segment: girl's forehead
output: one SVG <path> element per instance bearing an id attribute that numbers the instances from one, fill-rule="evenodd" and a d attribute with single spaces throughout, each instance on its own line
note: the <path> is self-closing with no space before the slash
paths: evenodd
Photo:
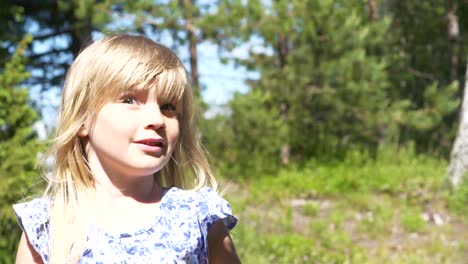
<path id="1" fill-rule="evenodd" d="M 147 98 L 153 98 L 159 101 L 164 101 L 179 102 L 182 98 L 186 87 L 182 86 L 173 85 L 157 83 L 144 84 L 130 86 L 126 87 L 113 96 L 111 97 L 118 97 L 123 96 L 127 94 L 132 94 L 137 96 L 141 96 Z"/>
<path id="2" fill-rule="evenodd" d="M 122 92 L 123 95 L 131 93 L 132 94 L 134 94 L 138 96 L 143 96 L 149 98 L 154 98 L 156 99 L 160 97 L 161 95 L 161 91 L 154 86 L 146 86 L 142 87 L 135 86 L 127 88 L 125 91 Z"/>
<path id="3" fill-rule="evenodd" d="M 154 96 L 159 100 L 177 102 L 181 100 L 187 89 L 190 89 L 190 81 L 188 75 L 183 67 L 160 70 L 152 70 L 147 67 L 143 70 L 131 70 L 133 74 L 129 74 L 129 71 L 120 71 L 116 74 L 109 75 L 109 78 L 100 78 L 108 81 L 105 83 L 96 83 L 97 94 L 105 95 L 104 96 L 103 100 L 115 98 L 127 93 L 135 93 L 143 95 Z"/>

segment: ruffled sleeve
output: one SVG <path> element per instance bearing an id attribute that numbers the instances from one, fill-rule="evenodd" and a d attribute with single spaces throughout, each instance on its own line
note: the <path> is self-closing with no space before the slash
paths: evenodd
<path id="1" fill-rule="evenodd" d="M 31 201 L 12 205 L 15 212 L 17 219 L 19 225 L 28 238 L 30 243 L 33 247 L 40 255 L 44 263 L 47 263 L 48 257 L 49 226 L 49 204 L 47 200 L 43 198 L 38 198 Z"/>
<path id="2" fill-rule="evenodd" d="M 206 232 L 212 224 L 221 219 L 229 231 L 234 228 L 238 221 L 237 217 L 232 214 L 232 210 L 228 202 L 212 189 L 208 187 L 203 187 L 198 191 L 199 197 L 199 202 L 200 214 L 204 219 L 206 226 Z"/>

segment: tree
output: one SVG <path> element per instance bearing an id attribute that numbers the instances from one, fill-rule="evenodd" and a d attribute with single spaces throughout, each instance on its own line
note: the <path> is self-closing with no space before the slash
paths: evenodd
<path id="1" fill-rule="evenodd" d="M 451 158 L 448 170 L 449 180 L 453 186 L 457 186 L 461 184 L 463 179 L 464 175 L 468 169 L 468 65 L 467 65 L 465 77 L 464 93 L 463 98 L 461 110 L 458 134 L 454 142 L 453 148 L 451 154 Z"/>
<path id="2" fill-rule="evenodd" d="M 461 54 L 466 37 L 461 30 L 456 43 L 447 41 L 447 28 L 446 13 L 451 10 L 457 14 L 459 27 L 468 24 L 463 15 L 467 12 L 465 6 L 454 0 L 445 7 L 443 0 L 439 0 L 421 4 L 409 1 L 382 0 L 354 1 L 326 0 L 290 1 L 247 1 L 225 0 L 220 2 L 215 13 L 205 16 L 205 20 L 216 26 L 204 28 L 207 35 L 219 44 L 221 48 L 228 51 L 241 46 L 251 47 L 248 57 L 234 60 L 239 64 L 259 73 L 261 78 L 248 82 L 251 89 L 243 100 L 251 97 L 250 93 L 268 94 L 267 100 L 256 111 L 277 109 L 270 118 L 283 121 L 280 133 L 276 134 L 287 148 L 277 148 L 278 157 L 290 156 L 291 160 L 302 162 L 310 158 L 325 157 L 340 158 L 350 149 L 356 148 L 374 152 L 380 145 L 416 143 L 417 151 L 446 153 L 448 144 L 453 136 L 454 118 L 459 101 L 457 97 L 458 83 L 452 78 L 460 79 L 460 68 L 455 62 L 465 60 L 452 58 Z M 242 123 L 240 119 L 249 117 L 241 115 L 229 115 L 233 124 Z M 241 139 L 237 142 L 254 141 L 250 139 Z M 260 119 L 258 124 L 266 124 Z M 449 57 L 448 49 L 453 51 Z M 240 100 L 240 95 L 233 100 Z"/>
<path id="3" fill-rule="evenodd" d="M 246 2 L 225 0 L 220 5 L 218 14 L 207 18 L 221 27 L 213 30 L 214 38 L 224 37 L 220 44 L 229 49 L 228 45 L 248 41 L 254 39 L 257 44 L 247 58 L 237 60 L 238 63 L 260 73 L 260 78 L 249 82 L 251 89 L 247 94 L 235 97 L 230 105 L 232 112 L 230 116 L 233 125 L 242 124 L 246 120 L 252 120 L 251 127 L 256 127 L 265 133 L 251 134 L 235 133 L 236 139 L 232 147 L 240 152 L 238 157 L 248 159 L 250 164 L 266 159 L 266 155 L 271 155 L 271 150 L 265 151 L 265 155 L 250 156 L 251 151 L 243 143 L 272 142 L 271 146 L 278 146 L 273 142 L 281 142 L 281 147 L 276 149 L 276 164 L 286 163 L 284 158 L 289 151 L 292 161 L 301 162 L 314 157 L 322 158 L 327 155 L 337 157 L 344 155 L 351 148 L 375 149 L 383 142 L 395 135 L 396 128 L 392 128 L 400 112 L 404 111 L 404 104 L 388 97 L 390 85 L 387 71 L 391 57 L 382 47 L 385 43 L 390 24 L 388 19 L 370 22 L 365 6 L 347 1 L 250 1 Z M 261 104 L 250 107 L 254 112 L 240 111 L 237 103 L 252 100 L 252 105 L 261 95 L 264 99 Z M 276 124 L 280 121 L 281 127 L 275 127 L 275 133 L 270 133 L 272 119 Z M 259 114 L 265 111 L 268 115 Z"/>
<path id="4" fill-rule="evenodd" d="M 113 1 L 99 1 L 79 0 L 67 1 L 63 0 L 43 1 L 34 1 L 26 0 L 24 1 L 18 1 L 15 5 L 24 10 L 24 15 L 25 19 L 14 26 L 18 31 L 25 32 L 33 35 L 33 41 L 29 55 L 28 67 L 34 70 L 29 82 L 34 85 L 41 84 L 45 90 L 55 86 L 61 85 L 63 77 L 71 62 L 86 45 L 90 43 L 93 33 L 103 30 L 110 21 Z"/>
<path id="5" fill-rule="evenodd" d="M 19 201 L 32 191 L 31 187 L 39 184 L 32 184 L 36 181 L 38 173 L 35 168 L 37 156 L 41 150 L 42 146 L 38 139 L 37 135 L 33 128 L 34 123 L 38 120 L 39 116 L 37 112 L 31 107 L 27 89 L 17 87 L 29 77 L 24 65 L 25 61 L 23 54 L 28 43 L 33 39 L 29 36 L 19 43 L 14 54 L 8 63 L 4 66 L 4 70 L 0 77 L 0 157 L 1 162 L 0 165 L 0 262 L 5 263 L 13 263 L 13 256 L 21 234 L 21 231 L 17 225 L 11 206 L 14 203 Z"/>
<path id="6" fill-rule="evenodd" d="M 449 1 L 441 0 L 420 2 L 388 0 L 386 4 L 386 12 L 393 16 L 390 42 L 393 46 L 393 52 L 399 59 L 392 63 L 390 70 L 391 82 L 393 87 L 392 96 L 406 101 L 408 105 L 408 113 L 402 116 L 400 138 L 401 142 L 413 141 L 419 151 L 430 152 L 447 155 L 449 152 L 456 133 L 457 111 L 461 96 L 461 85 L 464 73 L 463 66 L 467 49 L 462 43 L 468 41 L 468 35 L 461 30 L 457 34 L 454 28 L 468 26 L 464 15 L 468 11 L 462 1 Z"/>
<path id="7" fill-rule="evenodd" d="M 44 115 L 55 112 L 57 105 L 47 98 L 57 96 L 60 92 L 64 76 L 72 61 L 82 48 L 92 40 L 92 34 L 104 30 L 111 18 L 113 0 L 100 1 L 78 0 L 69 1 L 65 0 L 36 1 L 32 0 L 22 0 L 20 1 L 3 1 L 0 13 L 4 15 L 1 20 L 5 26 L 0 29 L 0 36 L 4 36 L 0 50 L 0 65 L 4 65 L 6 60 L 20 41 L 21 36 L 28 34 L 33 35 L 33 41 L 29 44 L 25 54 L 28 59 L 24 62 L 31 75 L 25 82 L 26 86 L 40 96 L 35 96 L 32 101 L 34 107 Z M 44 125 L 50 125 L 47 121 Z"/>
<path id="8" fill-rule="evenodd" d="M 186 49 L 188 56 L 192 81 L 194 87 L 195 95 L 201 100 L 200 94 L 201 88 L 198 64 L 198 44 L 204 40 L 205 30 L 205 26 L 202 19 L 211 7 L 212 3 L 207 3 L 201 4 L 193 0 L 174 0 L 162 2 L 143 0 L 137 1 L 121 1 L 118 3 L 120 16 L 123 17 L 128 16 L 133 17 L 133 23 L 129 24 L 125 30 L 134 31 L 145 34 L 158 40 L 170 45 L 174 50 Z"/>

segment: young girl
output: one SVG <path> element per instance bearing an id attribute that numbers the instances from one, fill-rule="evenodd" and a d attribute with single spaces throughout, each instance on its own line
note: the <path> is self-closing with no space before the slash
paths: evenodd
<path id="1" fill-rule="evenodd" d="M 240 263 L 228 231 L 238 223 L 227 202 L 214 191 L 216 184 L 209 167 L 195 127 L 195 105 L 188 75 L 181 62 L 171 50 L 142 36 L 114 35 L 103 38 L 87 47 L 74 61 L 66 77 L 58 120 L 56 139 L 50 152 L 54 160 L 53 170 L 48 177 L 48 187 L 43 197 L 13 206 L 23 232 L 17 255 L 16 263 L 209 263 Z"/>

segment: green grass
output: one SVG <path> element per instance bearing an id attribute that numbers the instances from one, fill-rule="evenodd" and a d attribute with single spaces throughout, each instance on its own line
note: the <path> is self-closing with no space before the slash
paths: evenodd
<path id="1" fill-rule="evenodd" d="M 401 224 L 404 229 L 409 233 L 420 232 L 424 231 L 427 222 L 423 219 L 421 211 L 417 206 L 416 208 L 406 209 L 402 215 L 401 218 Z"/>
<path id="2" fill-rule="evenodd" d="M 354 153 L 343 161 L 324 164 L 311 161 L 306 166 L 290 168 L 279 171 L 277 175 L 258 175 L 247 182 L 239 183 L 238 188 L 231 191 L 227 196 L 240 220 L 239 224 L 232 232 L 239 254 L 244 263 L 449 263 L 464 263 L 468 257 L 467 253 L 468 222 L 466 204 L 468 204 L 468 185 L 464 184 L 456 190 L 449 189 L 447 184 L 446 161 L 417 155 L 410 149 L 395 150 L 386 148 L 379 151 L 377 158 L 372 160 L 365 155 Z M 435 223 L 434 216 L 441 218 L 443 223 Z M 423 214 L 430 217 L 423 218 Z"/>
<path id="3" fill-rule="evenodd" d="M 306 216 L 311 216 L 309 217 L 317 216 L 319 212 L 320 209 L 317 203 L 315 202 L 310 202 L 312 203 L 307 203 L 303 205 L 302 210 L 302 214 Z"/>

